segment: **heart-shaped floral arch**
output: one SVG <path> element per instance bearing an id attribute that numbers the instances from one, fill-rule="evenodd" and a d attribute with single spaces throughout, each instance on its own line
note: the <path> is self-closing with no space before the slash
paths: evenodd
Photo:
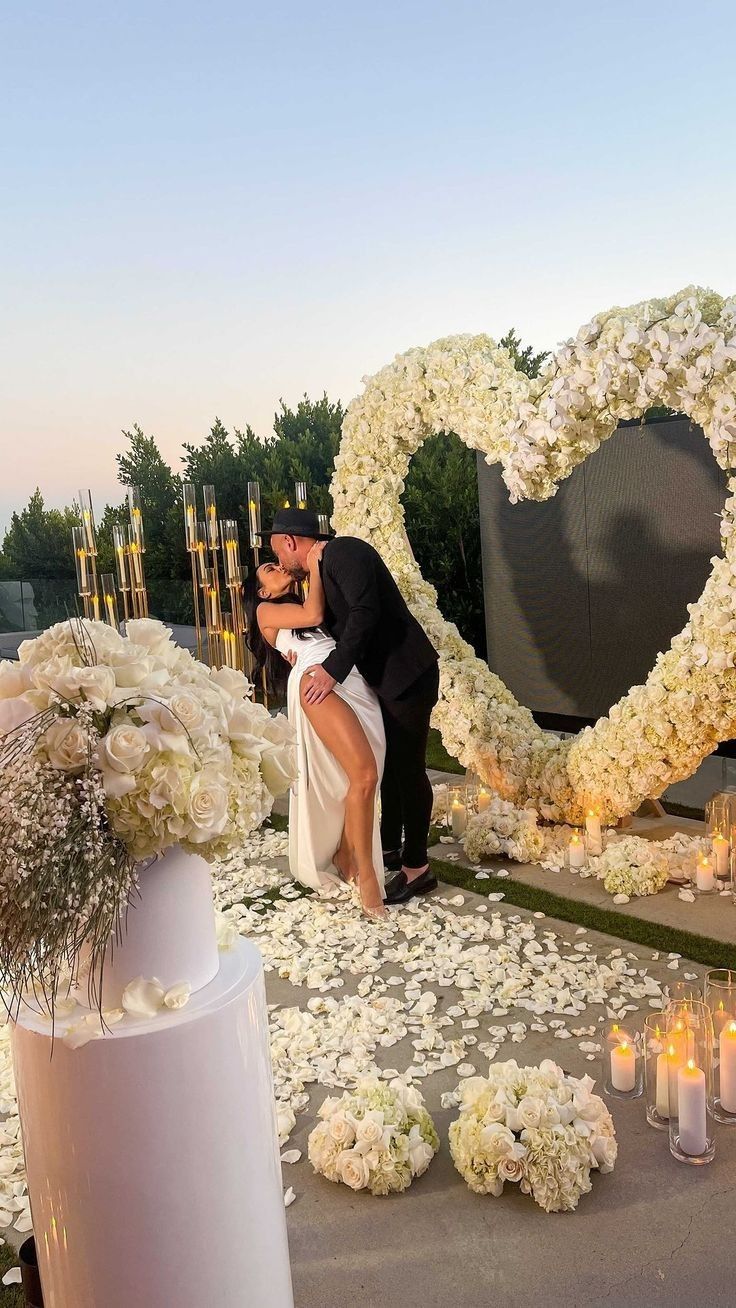
<path id="1" fill-rule="evenodd" d="M 507 351 L 485 335 L 448 337 L 401 355 L 365 383 L 365 391 L 348 406 L 332 487 L 335 529 L 368 539 L 387 561 L 410 607 L 441 653 L 441 695 L 434 719 L 449 751 L 515 804 L 533 803 L 545 817 L 579 821 L 585 806 L 594 802 L 609 819 L 635 812 L 642 800 L 691 775 L 718 743 L 733 736 L 736 721 L 736 476 L 731 475 L 721 526 L 723 548 L 684 629 L 658 658 L 644 686 L 633 687 L 595 726 L 564 742 L 546 734 L 439 611 L 436 590 L 423 580 L 407 538 L 401 496 L 411 457 L 431 433 L 452 432 L 492 463 L 499 463 L 512 500 L 551 498 L 560 483 L 626 419 L 638 418 L 654 405 L 671 405 L 701 426 L 722 469 L 736 471 L 736 300 L 690 287 L 678 295 L 600 314 L 557 350 L 539 379 L 518 373 Z"/>

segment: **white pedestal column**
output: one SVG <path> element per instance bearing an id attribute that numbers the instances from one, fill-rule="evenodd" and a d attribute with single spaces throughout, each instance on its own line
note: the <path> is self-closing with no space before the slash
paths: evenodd
<path id="1" fill-rule="evenodd" d="M 233 952 L 222 956 L 218 977 L 192 997 L 187 1008 L 132 1026 L 122 1026 L 74 1051 L 57 1038 L 51 1058 L 49 1027 L 28 1013 L 13 1028 L 13 1050 L 32 1211 L 46 1308 L 257 1308 L 293 1308 L 280 1164 L 275 1122 L 262 965 L 256 948 L 243 940 Z"/>

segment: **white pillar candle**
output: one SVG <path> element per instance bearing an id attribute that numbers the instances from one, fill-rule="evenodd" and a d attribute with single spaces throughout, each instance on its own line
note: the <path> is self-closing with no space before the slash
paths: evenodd
<path id="1" fill-rule="evenodd" d="M 723 879 L 727 878 L 729 869 L 729 842 L 722 834 L 718 833 L 713 837 L 712 844 L 712 859 L 715 866 L 715 870 L 716 876 Z"/>
<path id="2" fill-rule="evenodd" d="M 455 799 L 452 803 L 451 811 L 452 831 L 453 836 L 458 840 L 464 833 L 467 826 L 467 811 L 466 806 L 462 801 Z"/>
<path id="3" fill-rule="evenodd" d="M 669 1119 L 669 1066 L 667 1053 L 663 1052 L 657 1056 L 656 1073 L 656 1110 L 658 1117 L 664 1120 Z"/>
<path id="4" fill-rule="evenodd" d="M 569 845 L 569 865 L 571 869 L 578 869 L 583 867 L 585 863 L 585 846 L 577 832 L 572 835 Z"/>
<path id="5" fill-rule="evenodd" d="M 634 1090 L 636 1078 L 636 1059 L 634 1049 L 624 1041 L 613 1049 L 610 1056 L 611 1064 L 611 1082 L 614 1089 L 621 1092 L 628 1092 Z"/>
<path id="6" fill-rule="evenodd" d="M 715 880 L 715 874 L 712 861 L 708 856 L 704 855 L 698 861 L 696 869 L 696 887 L 699 892 L 704 893 L 714 890 Z"/>
<path id="7" fill-rule="evenodd" d="M 490 806 L 491 800 L 490 792 L 481 787 L 478 793 L 477 807 L 479 813 L 483 812 Z"/>
<path id="8" fill-rule="evenodd" d="M 591 809 L 587 812 L 585 824 L 588 846 L 588 851 L 591 856 L 599 856 L 602 852 L 602 843 L 601 824 L 600 817 L 595 810 Z"/>
<path id="9" fill-rule="evenodd" d="M 707 1144 L 706 1103 L 706 1086 L 705 1075 L 702 1069 L 696 1067 L 693 1059 L 689 1059 L 684 1067 L 677 1071 L 679 1143 L 683 1152 L 691 1156 L 697 1156 L 705 1152 Z"/>
<path id="10" fill-rule="evenodd" d="M 719 1092 L 721 1106 L 726 1112 L 736 1114 L 736 1021 L 730 1020 L 722 1029 L 719 1041 L 719 1050 L 720 1058 L 719 1073 L 720 1077 Z"/>

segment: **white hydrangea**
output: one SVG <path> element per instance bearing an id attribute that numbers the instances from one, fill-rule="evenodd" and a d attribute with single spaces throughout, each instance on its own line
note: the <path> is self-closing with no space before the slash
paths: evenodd
<path id="1" fill-rule="evenodd" d="M 450 1150 L 456 1167 L 474 1192 L 501 1196 L 506 1182 L 517 1183 L 547 1212 L 576 1209 L 580 1196 L 592 1189 L 590 1171 L 612 1172 L 618 1152 L 612 1119 L 601 1098 L 593 1093 L 594 1081 L 589 1077 L 577 1078 L 567 1075 L 552 1060 L 544 1060 L 539 1067 L 521 1067 L 513 1060 L 490 1066 L 488 1078 L 474 1077 L 463 1081 L 458 1088 L 461 1112 L 449 1129 Z"/>
<path id="2" fill-rule="evenodd" d="M 339 1098 L 327 1097 L 317 1113 L 321 1120 L 309 1135 L 308 1155 L 314 1170 L 331 1181 L 344 1183 L 354 1190 L 368 1189 L 373 1195 L 385 1195 L 406 1190 L 414 1178 L 424 1173 L 439 1147 L 438 1136 L 419 1090 L 398 1078 L 385 1082 L 373 1076 L 359 1081 L 355 1090 L 346 1092 Z"/>

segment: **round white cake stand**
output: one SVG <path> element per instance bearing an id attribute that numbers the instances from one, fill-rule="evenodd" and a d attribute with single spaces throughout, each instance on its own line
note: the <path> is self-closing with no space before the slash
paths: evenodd
<path id="1" fill-rule="evenodd" d="M 26 1010 L 13 1028 L 13 1051 L 32 1214 L 46 1308 L 246 1308 L 293 1308 L 293 1304 L 269 1051 L 267 1010 L 261 958 L 254 946 L 241 939 L 232 952 L 221 955 L 219 972 L 181 1011 L 166 1011 L 151 1020 L 112 1028 L 109 1034 L 74 1050 L 63 1043 L 59 1024 L 52 1053 L 49 1022 Z"/>

